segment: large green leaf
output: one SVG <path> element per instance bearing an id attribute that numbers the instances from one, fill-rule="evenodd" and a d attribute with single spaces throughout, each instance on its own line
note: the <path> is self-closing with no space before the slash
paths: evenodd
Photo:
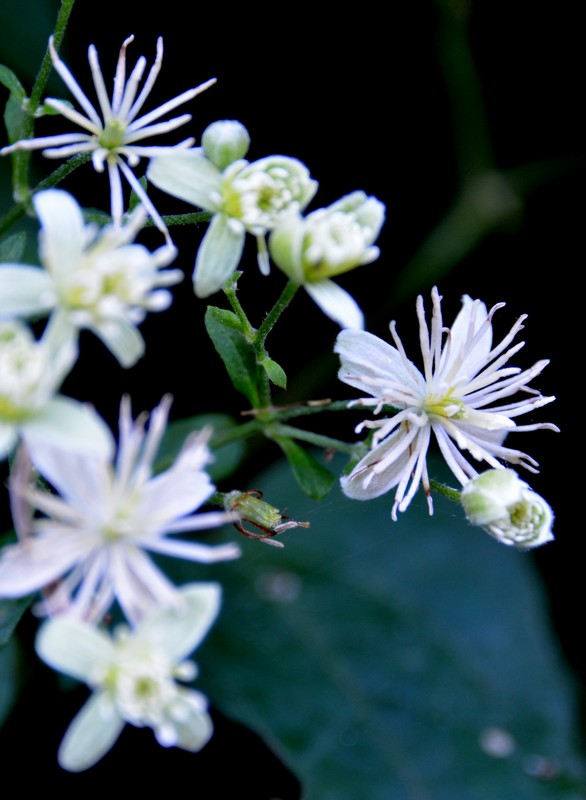
<path id="1" fill-rule="evenodd" d="M 244 556 L 237 562 L 213 566 L 213 576 L 225 586 L 223 613 L 197 656 L 202 670 L 198 683 L 225 712 L 262 733 L 298 774 L 305 787 L 304 800 L 578 800 L 586 796 L 574 724 L 574 688 L 551 631 L 531 557 L 502 545 L 464 522 L 459 508 L 438 497 L 432 519 L 420 497 L 396 523 L 391 522 L 391 497 L 365 503 L 344 498 L 336 488 L 321 505 L 309 499 L 292 483 L 289 468 L 284 464 L 255 480 L 263 491 L 295 518 L 311 519 L 311 529 L 284 532 L 282 550 L 243 540 Z"/>

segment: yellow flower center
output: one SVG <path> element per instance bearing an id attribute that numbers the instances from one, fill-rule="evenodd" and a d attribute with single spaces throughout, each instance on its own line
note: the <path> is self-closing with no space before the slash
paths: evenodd
<path id="1" fill-rule="evenodd" d="M 125 143 L 127 125 L 126 121 L 118 118 L 113 118 L 107 122 L 103 130 L 98 139 L 100 145 L 107 150 L 114 151 L 123 146 Z"/>

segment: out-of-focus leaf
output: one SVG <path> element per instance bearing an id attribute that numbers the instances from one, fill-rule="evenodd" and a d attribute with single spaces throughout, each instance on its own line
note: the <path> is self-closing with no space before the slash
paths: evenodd
<path id="1" fill-rule="evenodd" d="M 4 65 L 0 64 L 0 83 L 4 85 L 17 100 L 21 101 L 27 96 L 24 88 L 14 72 Z"/>
<path id="2" fill-rule="evenodd" d="M 0 263 L 17 263 L 22 260 L 26 246 L 26 234 L 23 230 L 19 232 L 8 236 L 4 240 L 0 242 Z"/>
<path id="3" fill-rule="evenodd" d="M 210 306 L 206 309 L 205 320 L 206 330 L 223 362 L 235 388 L 246 396 L 253 407 L 258 406 L 258 396 L 256 378 L 256 358 L 253 348 L 238 328 L 237 317 L 230 311 Z"/>
<path id="4" fill-rule="evenodd" d="M 19 648 L 15 638 L 6 644 L 0 646 L 0 727 L 1 727 L 11 710 L 16 700 L 21 687 L 22 677 L 22 669 L 19 657 Z"/>
<path id="5" fill-rule="evenodd" d="M 271 437 L 278 443 L 286 456 L 298 484 L 304 493 L 315 500 L 321 500 L 328 494 L 335 482 L 336 478 L 332 471 L 318 462 L 308 451 L 300 446 L 290 438 L 282 436 Z"/>
<path id="6" fill-rule="evenodd" d="M 229 415 L 209 413 L 172 422 L 168 425 L 159 449 L 157 461 L 157 466 L 162 469 L 167 468 L 174 461 L 185 442 L 187 436 L 196 431 L 200 431 L 209 426 L 217 433 L 234 428 L 237 424 Z M 244 448 L 241 441 L 236 441 L 217 448 L 213 448 L 213 433 L 212 436 L 212 447 L 214 459 L 207 468 L 212 480 L 216 482 L 234 473 L 240 464 L 244 454 Z"/>
<path id="7" fill-rule="evenodd" d="M 31 603 L 31 597 L 29 596 L 23 598 L 9 599 L 0 598 L 0 647 L 6 643 L 10 638 L 15 628 L 23 614 Z"/>
<path id="8" fill-rule="evenodd" d="M 538 580 L 530 556 L 498 544 L 480 529 L 467 525 L 458 506 L 436 497 L 435 514 L 430 518 L 423 498 L 418 497 L 396 523 L 391 522 L 391 497 L 369 502 L 350 501 L 335 490 L 322 505 L 309 500 L 293 485 L 286 464 L 256 479 L 266 493 L 295 517 L 311 520 L 310 530 L 295 529 L 282 535 L 282 551 L 246 540 L 242 559 L 210 568 L 224 587 L 223 611 L 197 657 L 202 671 L 198 683 L 227 714 L 261 732 L 303 781 L 306 800 L 581 800 L 586 794 L 574 720 L 574 688 L 551 631 Z"/>

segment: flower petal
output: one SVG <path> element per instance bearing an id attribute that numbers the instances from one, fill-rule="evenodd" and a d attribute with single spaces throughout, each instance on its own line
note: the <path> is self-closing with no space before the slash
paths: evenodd
<path id="1" fill-rule="evenodd" d="M 52 668 L 91 685 L 95 679 L 114 657 L 115 653 L 110 637 L 98 629 L 72 616 L 61 615 L 42 624 L 35 641 L 35 648 L 39 656 Z"/>
<path id="2" fill-rule="evenodd" d="M 33 203 L 42 226 L 39 236 L 39 250 L 43 265 L 56 277 L 65 276 L 77 270 L 81 259 L 86 239 L 85 227 L 80 207 L 69 193 L 58 189 L 51 189 L 34 194 Z"/>
<path id="3" fill-rule="evenodd" d="M 108 695 L 104 692 L 92 696 L 82 708 L 70 725 L 59 748 L 58 757 L 59 764 L 62 768 L 71 772 L 80 772 L 94 765 L 109 751 L 118 738 L 125 724 Z"/>
<path id="4" fill-rule="evenodd" d="M 135 637 L 137 642 L 142 640 L 162 650 L 172 662 L 180 661 L 190 655 L 207 633 L 216 618 L 219 611 L 221 598 L 221 588 L 219 584 L 199 582 L 182 587 L 180 591 L 181 599 L 180 605 L 157 608 L 142 621 L 136 630 Z"/>
<path id="5" fill-rule="evenodd" d="M 421 388 L 410 373 L 405 369 L 403 358 L 397 349 L 373 334 L 359 330 L 343 330 L 338 334 L 334 350 L 340 357 L 341 363 L 338 378 L 347 384 L 374 396 L 384 396 L 385 387 L 391 385 L 402 385 L 417 393 Z M 420 384 L 424 384 L 422 375 Z M 418 372 L 413 364 L 413 371 Z"/>
<path id="6" fill-rule="evenodd" d="M 171 195 L 208 211 L 217 211 L 217 206 L 214 198 L 220 192 L 222 175 L 219 169 L 210 161 L 203 156 L 201 148 L 194 148 L 189 150 L 151 159 L 147 172 L 147 179 L 160 189 Z"/>
<path id="7" fill-rule="evenodd" d="M 205 298 L 221 289 L 238 266 L 244 246 L 245 233 L 243 228 L 239 231 L 229 218 L 221 214 L 215 214 L 202 241 L 197 254 L 193 276 L 194 291 L 197 297 Z"/>
<path id="8" fill-rule="evenodd" d="M 39 414 L 22 424 L 22 435 L 33 454 L 36 445 L 53 444 L 64 450 L 75 451 L 90 451 L 98 456 L 109 457 L 114 449 L 114 441 L 110 430 L 103 420 L 91 406 L 64 396 L 58 396 L 49 401 Z"/>
<path id="9" fill-rule="evenodd" d="M 343 328 L 354 329 L 362 329 L 364 325 L 363 313 L 351 295 L 331 280 L 328 279 L 313 283 L 305 283 L 304 286 L 307 292 L 326 315 Z"/>
<path id="10" fill-rule="evenodd" d="M 20 264 L 1 264 L 0 269 L 0 319 L 8 319 L 16 317 L 31 317 L 44 315 L 50 312 L 55 305 L 57 300 L 50 274 L 41 268 Z"/>

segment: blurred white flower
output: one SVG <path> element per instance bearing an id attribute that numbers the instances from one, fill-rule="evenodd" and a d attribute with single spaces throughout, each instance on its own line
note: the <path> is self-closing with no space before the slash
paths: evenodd
<path id="1" fill-rule="evenodd" d="M 197 674 L 196 663 L 185 660 L 199 644 L 216 618 L 220 603 L 220 587 L 212 582 L 184 586 L 179 593 L 176 605 L 156 608 L 132 630 L 120 625 L 112 636 L 88 623 L 69 615 L 63 615 L 44 623 L 37 634 L 36 649 L 39 656 L 50 666 L 87 684 L 94 692 L 70 725 L 59 748 L 58 760 L 61 767 L 72 772 L 84 771 L 101 759 L 114 745 L 126 723 L 139 727 L 152 727 L 158 743 L 165 747 L 174 746 L 193 752 L 200 750 L 210 738 L 213 730 L 205 696 L 198 691 L 178 684 L 175 680 L 192 680 Z"/>
<path id="2" fill-rule="evenodd" d="M 113 448 L 112 438 L 108 428 L 90 406 L 57 393 L 62 382 L 73 366 L 77 357 L 77 347 L 68 329 L 54 321 L 47 326 L 40 340 L 35 339 L 31 330 L 20 321 L 0 322 L 0 459 L 7 458 L 22 438 L 29 446 L 44 443 L 54 445 L 58 443 L 63 449 L 81 452 L 88 449 L 98 456 L 108 458 Z"/>
<path id="3" fill-rule="evenodd" d="M 161 270 L 175 258 L 176 250 L 172 245 L 166 245 L 151 253 L 143 245 L 132 243 L 144 221 L 142 207 L 137 210 L 126 225 L 119 227 L 110 226 L 100 229 L 96 225 L 85 225 L 81 209 L 71 194 L 57 189 L 36 193 L 33 203 L 41 224 L 39 239 L 40 260 L 44 268 L 21 264 L 0 264 L 0 318 L 34 317 L 58 311 L 74 329 L 87 328 L 97 335 L 125 367 L 132 366 L 144 353 L 144 341 L 137 328 L 149 311 L 162 311 L 172 303 L 172 296 L 167 287 L 180 281 L 184 274 L 178 269 Z"/>
<path id="4" fill-rule="evenodd" d="M 250 163 L 242 158 L 230 162 L 224 169 L 220 169 L 212 158 L 218 161 L 215 136 L 208 143 L 207 128 L 203 135 L 204 147 L 156 158 L 151 161 L 147 173 L 148 180 L 167 193 L 212 213 L 212 219 L 198 250 L 193 276 L 195 296 L 204 298 L 220 290 L 237 268 L 243 251 L 246 231 L 256 237 L 259 269 L 266 275 L 269 271 L 269 261 L 265 237 L 291 208 L 304 209 L 317 191 L 317 182 L 312 179 L 306 166 L 296 159 L 279 155 L 270 156 Z"/>
<path id="5" fill-rule="evenodd" d="M 125 397 L 121 403 L 119 447 L 115 461 L 103 455 L 83 454 L 64 451 L 59 443 L 35 443 L 30 448 L 30 460 L 40 474 L 59 494 L 31 485 L 30 470 L 12 476 L 10 489 L 15 503 L 27 501 L 31 514 L 20 513 L 26 529 L 17 530 L 21 542 L 4 548 L 0 558 L 0 597 L 18 597 L 46 588 L 43 611 L 49 614 L 69 612 L 91 621 L 101 620 L 116 599 L 128 620 L 135 623 L 156 604 L 167 604 L 176 601 L 177 590 L 144 551 L 207 563 L 234 558 L 240 554 L 239 548 L 231 543 L 215 546 L 171 538 L 167 534 L 182 533 L 212 528 L 234 520 L 239 515 L 223 512 L 194 513 L 215 491 L 205 468 L 211 457 L 207 444 L 209 430 L 189 437 L 173 465 L 154 475 L 154 462 L 167 422 L 171 399 L 168 395 L 151 414 L 149 428 L 145 430 L 148 415 L 144 414 L 132 422 L 129 397 Z"/>
<path id="6" fill-rule="evenodd" d="M 496 469 L 503 468 L 502 461 L 520 465 L 532 472 L 537 472 L 538 463 L 526 453 L 502 445 L 507 434 L 542 429 L 559 430 L 552 423 L 516 424 L 515 418 L 554 401 L 528 386 L 549 362 L 543 359 L 526 370 L 503 366 L 524 345 L 523 341 L 509 347 L 527 315 L 521 316 L 498 346 L 492 347 L 492 317 L 504 303 L 497 304 L 488 313 L 485 304 L 464 295 L 461 309 L 451 328 L 445 328 L 442 320 L 440 295 L 435 287 L 432 291 L 433 310 L 430 331 L 427 324 L 422 296 L 417 299 L 423 372 L 407 357 L 393 321 L 389 327 L 396 347 L 365 331 L 345 330 L 338 335 L 335 350 L 342 360 L 338 376 L 342 381 L 371 395 L 373 399 L 358 399 L 355 405 L 372 406 L 376 415 L 387 406 L 397 411 L 389 418 L 363 421 L 356 430 L 375 429 L 370 452 L 342 480 L 343 492 L 350 497 L 364 500 L 377 497 L 396 487 L 392 516 L 407 508 L 421 483 L 426 493 L 431 514 L 433 510 L 426 459 L 432 432 L 449 467 L 463 486 L 479 473 L 462 451 Z M 520 392 L 523 398 L 512 403 L 505 400 Z"/>
<path id="7" fill-rule="evenodd" d="M 146 66 L 146 59 L 140 56 L 129 77 L 126 76 L 126 50 L 135 37 L 130 36 L 123 42 L 118 58 L 111 101 L 108 95 L 95 47 L 91 44 L 88 50 L 88 58 L 101 116 L 56 52 L 52 36 L 49 41 L 50 54 L 54 67 L 81 108 L 80 112 L 67 103 L 54 98 L 47 98 L 44 103 L 81 128 L 79 132 L 22 140 L 2 149 L 0 154 L 4 155 L 19 150 L 43 149 L 43 155 L 50 158 L 66 158 L 84 152 L 91 153 L 94 169 L 100 173 L 107 169 L 111 192 L 111 213 L 115 227 L 121 224 L 124 206 L 121 175 L 125 177 L 157 226 L 170 242 L 167 227 L 132 170 L 141 159 L 189 148 L 194 144 L 194 138 L 189 138 L 174 146 L 145 146 L 139 143 L 145 139 L 172 131 L 191 120 L 191 114 L 184 114 L 164 122 L 155 122 L 169 112 L 192 99 L 214 83 L 215 78 L 186 91 L 142 116 L 138 116 L 153 87 L 161 68 L 163 55 L 163 40 L 159 36 L 155 61 L 139 93 L 139 88 Z"/>

